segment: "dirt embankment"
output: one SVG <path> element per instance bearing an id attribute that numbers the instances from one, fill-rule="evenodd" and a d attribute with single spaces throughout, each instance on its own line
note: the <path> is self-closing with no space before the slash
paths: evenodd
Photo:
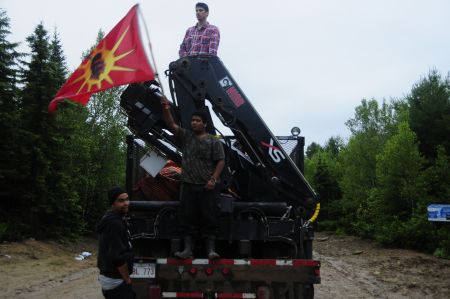
<path id="1" fill-rule="evenodd" d="M 332 299 L 343 298 L 450 298 L 450 261 L 441 259 L 407 250 L 382 248 L 371 242 L 352 237 L 340 237 L 318 234 L 315 244 L 315 258 L 321 260 L 322 264 L 321 272 L 322 284 L 315 287 L 316 298 Z M 4 243 L 0 245 L 0 298 L 39 299 L 45 298 L 66 299 L 101 299 L 102 297 L 97 279 L 98 272 L 95 266 L 96 261 L 97 243 L 94 239 L 87 239 L 77 244 L 62 244 L 54 242 L 43 242 L 31 240 L 18 243 Z M 73 259 L 83 251 L 91 251 L 94 255 L 82 261 Z"/>
<path id="2" fill-rule="evenodd" d="M 408 250 L 398 249 L 388 249 L 378 246 L 373 242 L 353 237 L 341 237 L 318 234 L 314 245 L 317 259 L 321 260 L 321 270 L 322 284 L 316 287 L 316 298 L 323 298 L 443 298 L 450 298 L 450 261 Z"/>
<path id="3" fill-rule="evenodd" d="M 0 244 L 0 292 L 0 298 L 35 299 L 53 298 L 58 299 L 73 299 L 77 298 L 96 299 L 104 298 L 101 294 L 97 280 L 96 255 L 96 241 L 92 239 L 87 239 L 75 244 L 63 244 L 56 242 L 44 242 L 32 240 L 16 243 L 6 243 Z M 92 252 L 93 256 L 81 261 L 74 260 L 83 251 Z"/>

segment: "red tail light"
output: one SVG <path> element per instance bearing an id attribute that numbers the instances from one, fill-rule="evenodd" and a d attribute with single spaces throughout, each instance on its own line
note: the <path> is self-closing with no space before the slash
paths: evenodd
<path id="1" fill-rule="evenodd" d="M 159 285 L 151 285 L 151 283 L 148 287 L 147 292 L 147 298 L 150 299 L 161 299 L 161 290 Z"/>
<path id="2" fill-rule="evenodd" d="M 213 268 L 209 267 L 205 269 L 205 273 L 208 275 L 212 275 L 213 273 Z"/>
<path id="3" fill-rule="evenodd" d="M 198 271 L 196 267 L 192 267 L 189 271 L 190 274 L 193 275 L 197 274 Z"/>
<path id="4" fill-rule="evenodd" d="M 266 286 L 259 286 L 257 290 L 257 299 L 270 299 L 270 291 L 268 287 Z"/>
<path id="5" fill-rule="evenodd" d="M 231 272 L 229 268 L 223 268 L 222 270 L 222 274 L 225 275 L 231 274 L 229 273 Z"/>
<path id="6" fill-rule="evenodd" d="M 320 268 L 314 268 L 314 275 L 316 276 L 320 276 Z"/>

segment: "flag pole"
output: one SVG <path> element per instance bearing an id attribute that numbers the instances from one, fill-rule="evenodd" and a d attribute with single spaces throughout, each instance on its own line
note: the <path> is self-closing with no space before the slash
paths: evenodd
<path id="1" fill-rule="evenodd" d="M 139 5 L 138 9 L 142 19 L 146 34 L 149 46 L 152 61 L 155 71 L 155 76 L 157 79 L 160 85 L 162 93 L 164 94 L 164 90 L 162 82 L 160 79 L 155 60 L 153 52 L 152 47 L 150 40 L 148 29 L 146 24 L 145 19 Z"/>

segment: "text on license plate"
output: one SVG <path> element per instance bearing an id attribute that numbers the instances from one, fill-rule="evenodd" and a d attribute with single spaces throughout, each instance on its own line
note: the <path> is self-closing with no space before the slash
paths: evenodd
<path id="1" fill-rule="evenodd" d="M 155 264 L 153 263 L 137 263 L 139 264 L 134 264 L 133 268 L 133 272 L 131 276 L 131 278 L 155 278 Z"/>

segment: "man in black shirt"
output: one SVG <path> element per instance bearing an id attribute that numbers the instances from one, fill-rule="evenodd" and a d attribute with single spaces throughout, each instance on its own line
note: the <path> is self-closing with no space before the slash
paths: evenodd
<path id="1" fill-rule="evenodd" d="M 133 267 L 133 263 L 132 248 L 130 240 L 130 235 L 125 217 L 128 211 L 129 203 L 128 193 L 119 187 L 115 187 L 108 191 L 109 202 L 111 205 L 111 210 L 107 211 L 97 226 L 97 231 L 99 234 L 99 248 L 97 264 L 100 271 L 99 280 L 102 287 L 102 293 L 106 299 L 134 299 L 135 295 L 131 287 L 130 273 L 132 273 Z"/>
<path id="2" fill-rule="evenodd" d="M 206 241 L 206 247 L 208 258 L 212 259 L 216 259 L 220 257 L 215 251 L 215 241 L 217 226 L 218 209 L 215 186 L 225 165 L 224 158 L 224 151 L 221 142 L 216 138 L 206 132 L 207 119 L 205 114 L 201 111 L 196 112 L 192 115 L 191 122 L 191 130 L 187 130 L 178 126 L 173 119 L 167 99 L 162 98 L 163 114 L 163 118 L 169 129 L 180 142 L 183 154 L 182 159 L 182 170 L 181 179 L 182 183 L 179 215 L 184 237 L 184 243 L 185 247 L 183 251 L 174 253 L 178 257 L 184 259 L 192 257 L 194 245 L 194 239 L 197 235 L 201 235 Z"/>

